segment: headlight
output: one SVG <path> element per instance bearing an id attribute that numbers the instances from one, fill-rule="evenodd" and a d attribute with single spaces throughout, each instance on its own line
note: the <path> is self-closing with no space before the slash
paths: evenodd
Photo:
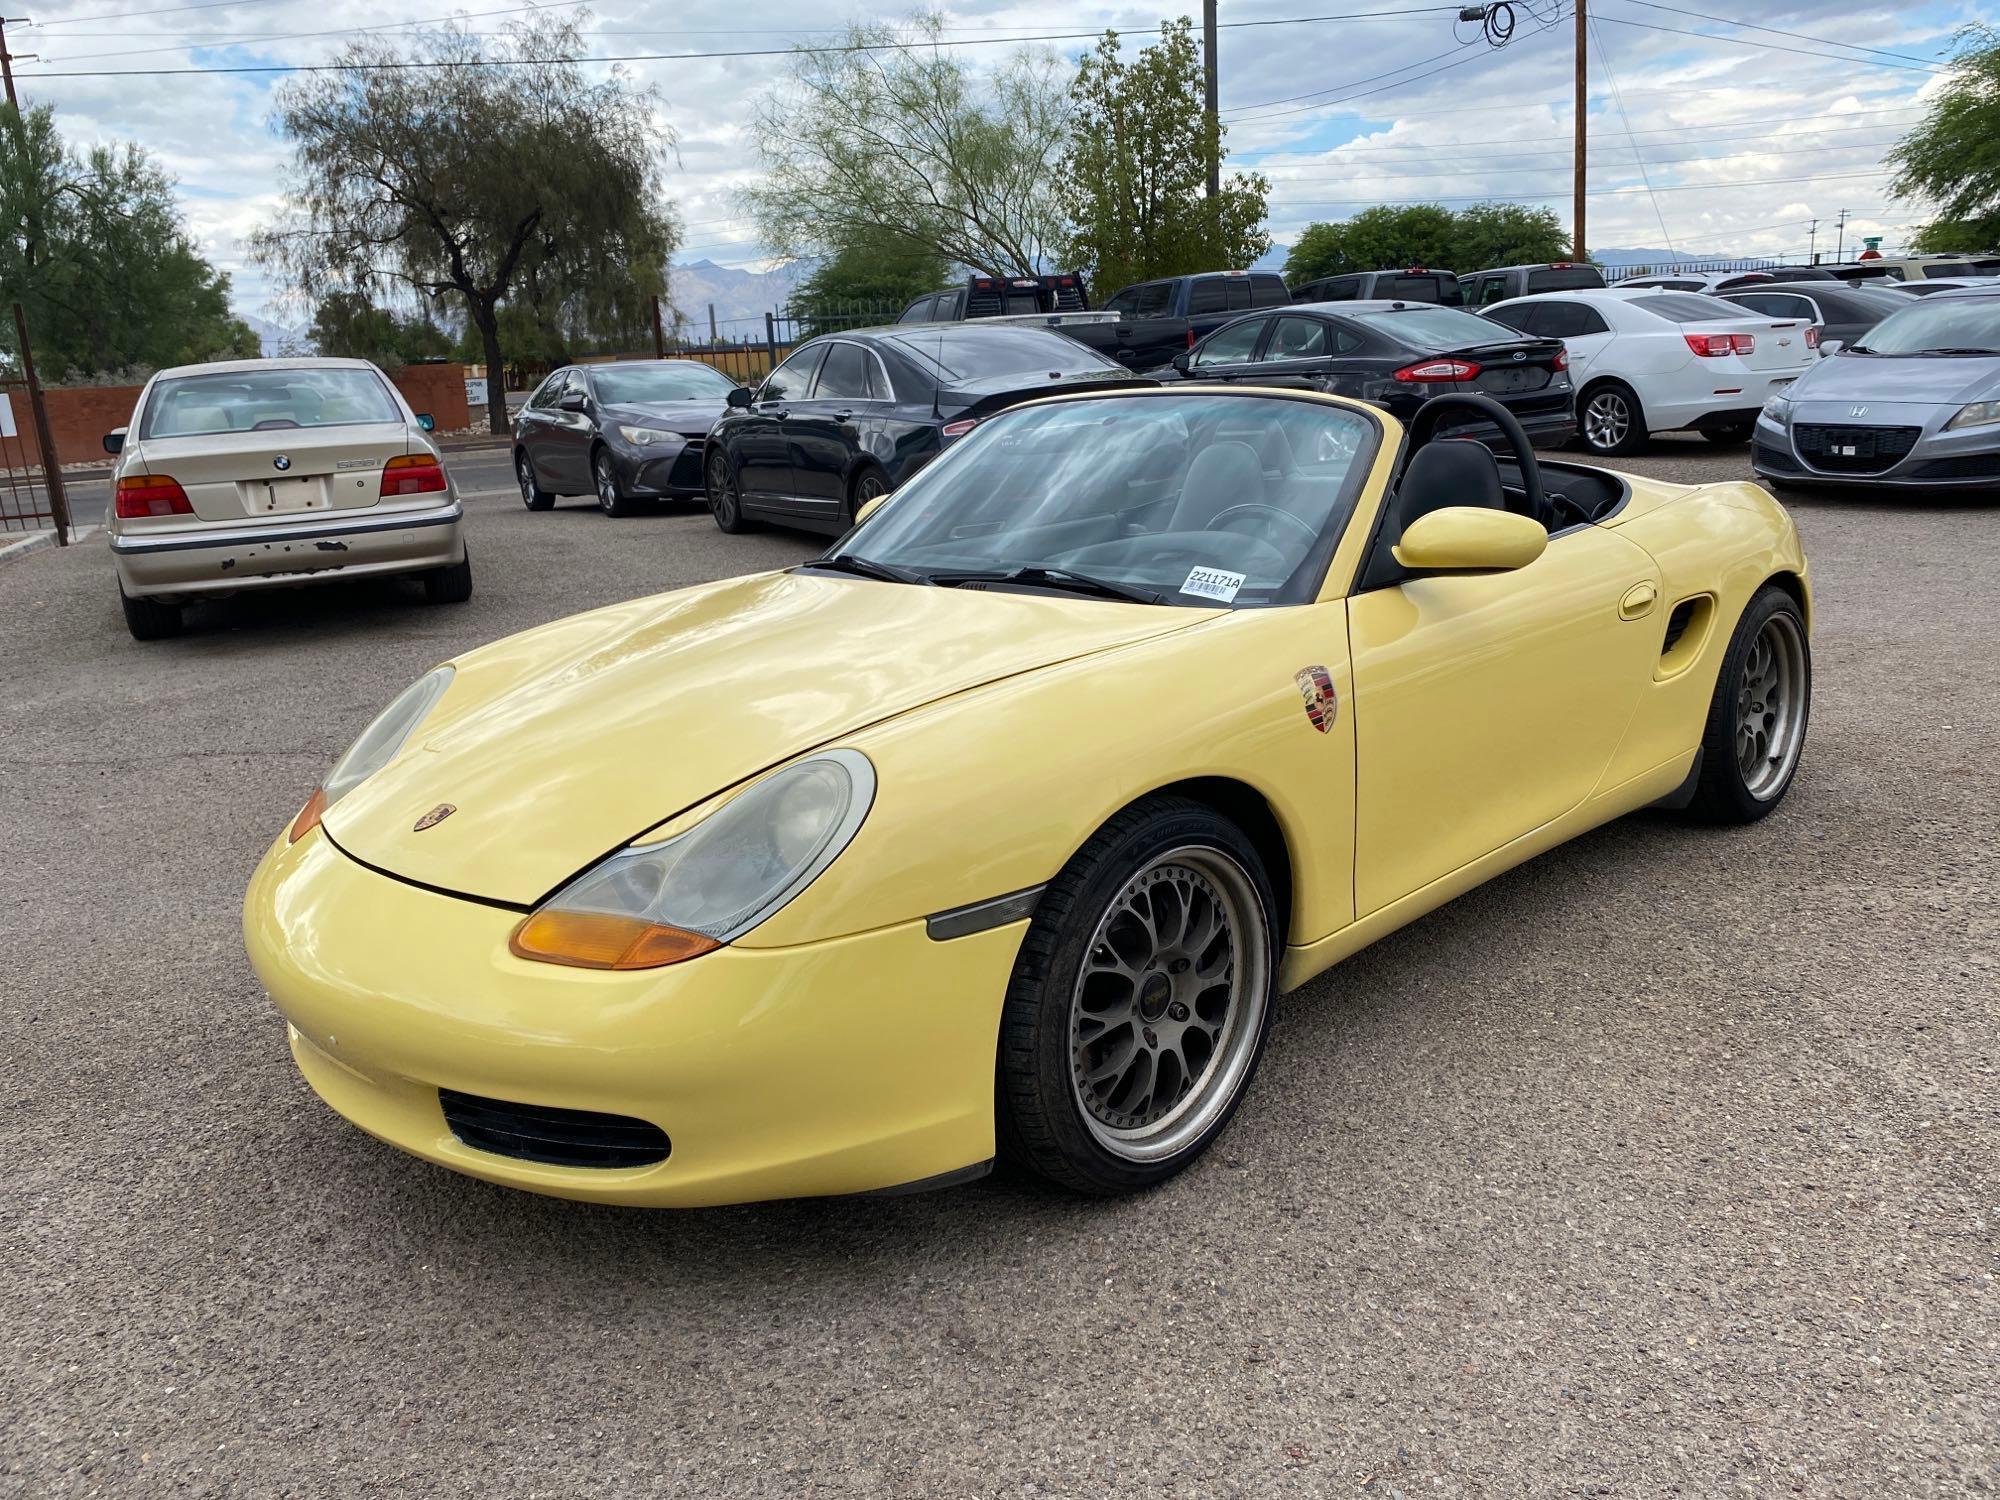
<path id="1" fill-rule="evenodd" d="M 1785 425 L 1789 419 L 1792 403 L 1788 397 L 1782 394 L 1775 394 L 1767 399 L 1762 409 L 1762 415 L 1781 426 Z"/>
<path id="2" fill-rule="evenodd" d="M 626 848 L 609 856 L 543 904 L 516 929 L 509 946 L 521 958 L 588 968 L 628 970 L 664 966 L 706 953 L 749 931 L 787 904 L 836 858 L 852 839 L 872 803 L 876 779 L 871 763 L 856 750 L 834 750 L 795 763 L 755 783 L 686 831 L 656 843 Z"/>
<path id="3" fill-rule="evenodd" d="M 1961 429 L 2000 422 L 2000 400 L 1973 403 L 1965 406 L 1945 424 L 1945 431 Z"/>
<path id="4" fill-rule="evenodd" d="M 665 430 L 646 427 L 619 425 L 617 430 L 627 442 L 637 446 L 645 446 L 684 441 L 681 434 Z"/>
<path id="5" fill-rule="evenodd" d="M 333 766 L 295 820 L 288 836 L 293 843 L 317 825 L 325 811 L 391 760 L 446 691 L 455 673 L 451 665 L 439 666 L 403 691 L 378 715 Z"/>

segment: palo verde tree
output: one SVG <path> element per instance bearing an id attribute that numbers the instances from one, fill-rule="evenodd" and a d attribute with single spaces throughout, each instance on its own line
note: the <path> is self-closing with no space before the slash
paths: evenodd
<path id="1" fill-rule="evenodd" d="M 542 14 L 509 26 L 492 51 L 454 24 L 424 35 L 407 55 L 375 36 L 349 42 L 331 71 L 299 77 L 279 89 L 274 119 L 295 150 L 284 213 L 256 237 L 256 250 L 317 300 L 331 290 L 368 290 L 384 282 L 412 288 L 448 313 L 461 312 L 489 370 L 489 419 L 493 432 L 506 431 L 501 305 L 523 300 L 526 287 L 548 318 L 627 320 L 665 287 L 667 261 L 677 241 L 674 223 L 657 199 L 660 152 L 673 138 L 655 119 L 656 93 L 635 88 L 617 72 L 601 82 L 587 81 L 580 67 L 587 11 L 562 18 Z"/>
<path id="2" fill-rule="evenodd" d="M 766 176 L 743 196 L 767 247 L 782 255 L 833 258 L 849 245 L 882 238 L 987 275 L 1027 274 L 1045 266 L 1061 239 L 1062 215 L 1052 185 L 1068 114 L 1058 60 L 1046 51 L 1020 51 L 986 77 L 940 46 L 942 19 L 929 14 L 899 26 L 853 25 L 840 45 L 798 50 L 791 79 L 761 99 L 754 126 Z"/>
<path id="3" fill-rule="evenodd" d="M 1209 164 L 1224 157 L 1222 125 L 1206 113 L 1201 61 L 1188 18 L 1165 21 L 1160 39 L 1127 63 L 1121 58 L 1118 33 L 1107 30 L 1093 52 L 1081 58 L 1071 91 L 1073 115 L 1058 178 L 1063 207 L 1075 227 L 1066 250 L 1066 262 L 1085 271 L 1102 294 L 1137 280 L 1250 265 L 1271 247 L 1265 224 L 1270 183 L 1259 173 L 1234 173 L 1213 199 L 1205 195 Z"/>
<path id="4" fill-rule="evenodd" d="M 1467 272 L 1498 265 L 1533 263 L 1566 259 L 1569 246 L 1563 225 L 1553 210 L 1516 204 L 1484 203 L 1454 211 L 1440 204 L 1376 205 L 1342 221 L 1309 223 L 1300 233 L 1283 268 L 1287 283 L 1295 287 L 1323 277 L 1353 272 L 1421 266 Z"/>
<path id="5" fill-rule="evenodd" d="M 155 161 L 136 145 L 100 146 L 82 154 L 63 144 L 48 106 L 23 112 L 0 102 L 0 302 L 22 302 L 40 373 L 48 379 L 100 376 L 218 358 L 257 356 L 259 339 L 229 308 L 229 279 L 200 253 L 183 223 L 171 181 Z M 0 317 L 0 348 L 11 350 L 15 340 L 11 318 Z"/>
<path id="6" fill-rule="evenodd" d="M 799 284 L 789 300 L 788 311 L 802 322 L 805 337 L 850 325 L 871 313 L 892 317 L 913 299 L 946 284 L 950 266 L 935 252 L 879 232 L 855 235 L 821 260 Z"/>
<path id="7" fill-rule="evenodd" d="M 1916 233 L 1911 246 L 1921 252 L 1990 251 L 2000 247 L 2000 33 L 1984 25 L 1962 30 L 1950 74 L 1930 100 L 1924 120 L 1885 155 L 1899 173 L 1890 190 L 1899 199 L 1924 201 L 1934 206 L 1937 215 Z"/>

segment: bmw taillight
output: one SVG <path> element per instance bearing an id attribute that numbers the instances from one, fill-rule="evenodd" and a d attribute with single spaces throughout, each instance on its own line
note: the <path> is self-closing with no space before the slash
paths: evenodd
<path id="1" fill-rule="evenodd" d="M 392 457 L 385 463 L 381 478 L 381 497 L 387 497 L 446 491 L 448 486 L 445 474 L 437 459 L 428 454 L 410 454 Z"/>
<path id="2" fill-rule="evenodd" d="M 1481 368 L 1478 364 L 1458 359 L 1439 359 L 1406 366 L 1394 372 L 1393 377 L 1396 381 L 1406 383 L 1450 383 L 1473 379 L 1480 373 Z"/>
<path id="3" fill-rule="evenodd" d="M 1696 356 L 1708 358 L 1723 357 L 1733 354 L 1749 354 L 1754 350 L 1755 344 L 1754 336 L 1747 334 L 1707 333 L 1687 333 L 1683 336 L 1689 348 Z"/>
<path id="4" fill-rule="evenodd" d="M 193 509 L 181 485 L 173 477 L 157 474 L 127 475 L 119 480 L 115 498 L 115 515 L 121 518 L 131 518 L 185 514 L 193 514 Z"/>

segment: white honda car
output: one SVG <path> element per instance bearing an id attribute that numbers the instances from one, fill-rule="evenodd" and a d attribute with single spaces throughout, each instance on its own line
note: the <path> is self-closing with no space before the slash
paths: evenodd
<path id="1" fill-rule="evenodd" d="M 415 574 L 431 603 L 463 602 L 472 591 L 459 499 L 429 432 L 431 419 L 414 414 L 395 387 L 374 365 L 355 359 L 298 358 L 225 362 L 167 369 L 151 377 L 139 396 L 131 426 L 107 434 L 103 446 L 116 456 L 108 530 L 125 618 L 134 637 L 151 640 L 179 632 L 185 603 L 241 590 L 381 574 Z"/>
<path id="2" fill-rule="evenodd" d="M 1578 438 L 1594 454 L 1617 455 L 1638 451 L 1652 433 L 1692 428 L 1717 444 L 1748 441 L 1763 404 L 1819 360 L 1817 330 L 1804 321 L 1769 318 L 1708 295 L 1655 289 L 1610 288 L 1537 294 L 1480 308 L 1480 314 L 1526 334 L 1564 339 L 1576 391 Z"/>

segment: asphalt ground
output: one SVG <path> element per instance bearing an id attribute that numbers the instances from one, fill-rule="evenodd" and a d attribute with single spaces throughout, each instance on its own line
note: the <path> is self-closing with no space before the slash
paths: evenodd
<path id="1" fill-rule="evenodd" d="M 302 1083 L 240 948 L 239 898 L 258 854 L 373 710 L 426 667 L 471 645 L 604 601 L 800 559 L 820 544 L 776 532 L 726 539 L 698 512 L 611 521 L 580 504 L 530 515 L 474 457 L 461 466 L 478 587 L 471 604 L 430 609 L 393 583 L 249 597 L 199 610 L 185 639 L 141 646 L 122 628 L 103 536 L 0 566 L 0 1161 L 0 1493 L 11 1495 L 1779 1496 L 1966 1497 L 2000 1489 L 2000 1321 L 1995 1298 L 2000 870 L 2000 505 L 1792 495 L 1818 588 L 1816 708 L 1800 774 L 1786 806 L 1757 827 L 1712 832 L 1649 813 L 1622 821 L 1492 882 L 1284 999 L 1251 1097 L 1203 1163 L 1146 1197 L 1093 1204 L 998 1182 L 923 1196 L 660 1213 L 585 1207 L 482 1185 L 401 1155 L 340 1121 Z M 1684 479 L 1742 474 L 1743 452 L 1669 440 L 1628 467 Z"/>

